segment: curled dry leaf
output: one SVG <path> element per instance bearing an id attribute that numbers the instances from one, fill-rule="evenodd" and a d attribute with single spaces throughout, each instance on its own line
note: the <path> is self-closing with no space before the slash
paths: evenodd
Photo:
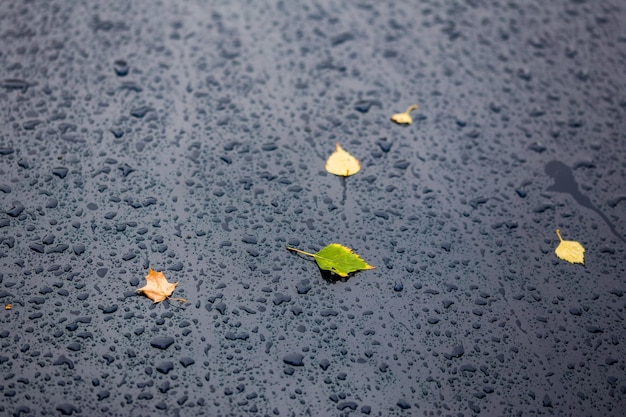
<path id="1" fill-rule="evenodd" d="M 391 120 L 396 123 L 399 124 L 408 124 L 410 125 L 413 121 L 412 117 L 410 116 L 410 112 L 414 111 L 414 110 L 418 109 L 418 105 L 417 104 L 413 104 L 408 107 L 405 112 L 401 113 L 397 113 L 391 116 Z"/>
<path id="2" fill-rule="evenodd" d="M 337 143 L 335 150 L 329 157 L 326 162 L 325 168 L 329 173 L 340 176 L 348 176 L 353 175 L 360 171 L 361 168 L 360 163 L 356 158 L 346 151 Z"/>
<path id="3" fill-rule="evenodd" d="M 182 298 L 170 298 L 170 297 L 178 283 L 169 283 L 163 273 L 155 271 L 150 267 L 147 275 L 146 276 L 146 286 L 136 289 L 136 292 L 140 292 L 152 300 L 157 303 L 167 299 L 177 300 L 182 302 L 186 302 L 186 300 Z"/>
<path id="4" fill-rule="evenodd" d="M 585 249 L 579 242 L 575 241 L 571 241 L 563 240 L 560 233 L 560 229 L 556 229 L 556 233 L 560 241 L 560 242 L 555 251 L 556 255 L 561 259 L 567 261 L 571 263 L 577 263 L 584 264 L 584 255 Z"/>

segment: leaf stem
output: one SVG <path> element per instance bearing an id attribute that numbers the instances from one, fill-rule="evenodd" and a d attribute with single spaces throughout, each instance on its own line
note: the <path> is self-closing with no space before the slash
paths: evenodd
<path id="1" fill-rule="evenodd" d="M 286 248 L 291 251 L 292 251 L 309 256 L 313 257 L 317 256 L 315 254 L 309 253 L 295 248 L 289 247 Z"/>
<path id="2" fill-rule="evenodd" d="M 556 233 L 560 241 L 562 242 L 563 240 L 560 233 L 560 229 L 556 229 Z"/>
<path id="3" fill-rule="evenodd" d="M 418 109 L 418 105 L 417 104 L 413 104 L 409 106 L 405 112 L 407 115 L 411 112 Z"/>

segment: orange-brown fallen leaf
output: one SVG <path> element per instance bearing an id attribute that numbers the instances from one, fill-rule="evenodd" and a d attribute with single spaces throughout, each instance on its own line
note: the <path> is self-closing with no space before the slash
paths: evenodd
<path id="1" fill-rule="evenodd" d="M 163 273 L 155 271 L 150 266 L 146 279 L 147 284 L 143 287 L 136 289 L 136 292 L 140 292 L 152 300 L 156 303 L 160 302 L 166 299 L 177 300 L 183 302 L 183 303 L 187 301 L 183 298 L 170 298 L 170 297 L 178 283 L 169 283 Z"/>

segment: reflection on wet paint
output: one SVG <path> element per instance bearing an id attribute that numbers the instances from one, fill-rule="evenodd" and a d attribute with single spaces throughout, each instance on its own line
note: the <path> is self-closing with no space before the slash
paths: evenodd
<path id="1" fill-rule="evenodd" d="M 552 186 L 548 187 L 548 191 L 553 191 L 570 194 L 578 204 L 596 212 L 607 224 L 610 229 L 616 237 L 625 242 L 626 240 L 618 233 L 608 217 L 592 204 L 591 200 L 580 192 L 578 184 L 574 177 L 572 169 L 560 161 L 552 160 L 546 164 L 544 170 L 546 174 L 553 178 L 554 182 Z"/>

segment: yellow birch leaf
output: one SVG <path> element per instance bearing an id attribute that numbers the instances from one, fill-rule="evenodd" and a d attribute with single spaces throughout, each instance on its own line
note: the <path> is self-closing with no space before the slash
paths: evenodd
<path id="1" fill-rule="evenodd" d="M 348 176 L 356 174 L 361 169 L 360 162 L 353 156 L 346 151 L 337 143 L 335 150 L 329 157 L 326 162 L 325 168 L 329 173 L 340 176 Z"/>
<path id="2" fill-rule="evenodd" d="M 560 241 L 560 242 L 555 251 L 556 255 L 561 259 L 567 261 L 571 263 L 579 263 L 584 265 L 584 254 L 585 250 L 583 246 L 577 241 L 573 241 L 563 240 L 560 233 L 560 229 L 556 229 L 556 233 Z"/>
<path id="3" fill-rule="evenodd" d="M 409 113 L 412 112 L 412 111 L 418 109 L 418 105 L 414 104 L 409 106 L 405 112 L 401 113 L 397 113 L 391 116 L 391 120 L 396 123 L 399 124 L 411 124 L 413 120 Z"/>
<path id="4" fill-rule="evenodd" d="M 152 300 L 156 303 L 160 302 L 170 297 L 178 283 L 169 283 L 163 273 L 155 271 L 150 266 L 148 274 L 146 277 L 146 286 L 136 289 L 136 292 L 140 292 Z M 177 300 L 183 302 L 187 301 L 182 298 L 173 298 L 173 300 Z"/>

